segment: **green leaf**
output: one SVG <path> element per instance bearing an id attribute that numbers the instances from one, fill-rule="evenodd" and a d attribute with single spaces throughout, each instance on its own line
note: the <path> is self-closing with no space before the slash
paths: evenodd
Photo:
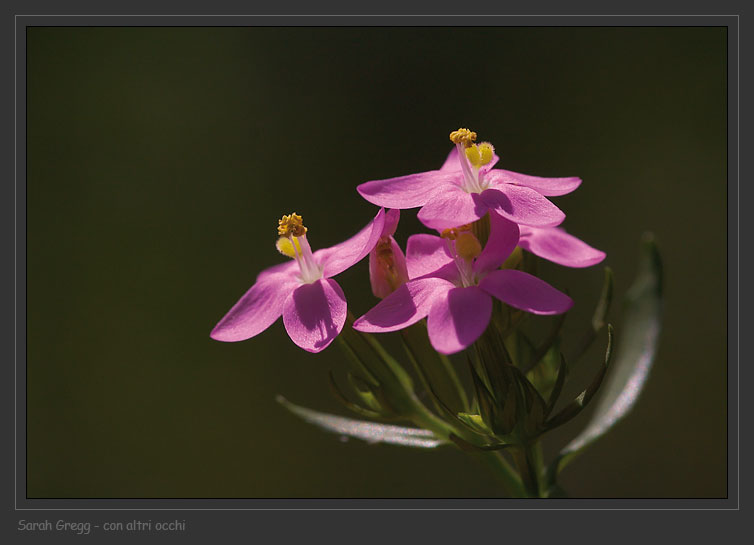
<path id="1" fill-rule="evenodd" d="M 556 317 L 552 327 L 547 337 L 540 347 L 536 350 L 532 356 L 524 374 L 528 374 L 537 369 L 538 366 L 554 346 L 558 345 L 560 331 L 561 331 L 567 315 L 565 313 Z"/>
<path id="2" fill-rule="evenodd" d="M 611 306 L 613 291 L 613 272 L 609 267 L 605 267 L 603 284 L 600 298 L 595 308 L 591 323 L 591 327 L 585 334 L 578 346 L 578 350 L 568 359 L 572 366 L 579 360 L 592 344 L 601 330 L 605 325 L 606 316 Z"/>
<path id="3" fill-rule="evenodd" d="M 565 358 L 561 353 L 561 358 L 557 376 L 555 383 L 550 393 L 545 412 L 545 417 L 549 417 L 556 404 L 564 385 L 568 370 Z"/>
<path id="4" fill-rule="evenodd" d="M 370 387 L 365 381 L 361 381 L 363 384 L 359 384 L 360 379 L 351 373 L 347 373 L 347 379 L 354 392 L 364 403 L 370 410 L 379 412 L 384 410 L 372 390 L 378 389 L 379 387 Z M 334 382 L 334 377 L 331 372 L 330 376 L 332 384 Z"/>
<path id="5" fill-rule="evenodd" d="M 545 418 L 545 413 L 547 404 L 535 387 L 523 374 L 518 368 L 513 367 L 512 370 L 517 382 L 520 387 L 520 402 L 518 420 L 524 423 L 523 431 L 527 437 L 537 435 L 541 428 Z"/>
<path id="6" fill-rule="evenodd" d="M 337 384 L 332 371 L 329 371 L 329 382 L 331 390 L 337 399 L 348 409 L 362 416 L 369 418 L 386 418 L 380 411 L 381 408 L 378 403 L 374 407 L 369 403 L 366 404 L 371 408 L 366 408 L 350 401 Z M 362 395 L 371 394 L 371 392 L 363 392 L 359 390 L 356 390 L 358 394 Z"/>
<path id="7" fill-rule="evenodd" d="M 604 280 L 601 295 L 592 318 L 592 327 L 595 332 L 599 332 L 605 325 L 605 320 L 612 301 L 613 289 L 613 273 L 611 268 L 605 266 L 604 273 Z"/>
<path id="8" fill-rule="evenodd" d="M 450 407 L 452 411 L 465 410 L 468 406 L 468 400 L 458 377 L 450 361 L 446 356 L 435 351 L 429 342 L 425 323 L 420 322 L 400 331 L 400 336 L 404 349 L 415 369 L 424 388 L 432 393 L 437 408 L 441 413 L 443 409 L 440 404 Z"/>
<path id="9" fill-rule="evenodd" d="M 579 414 L 588 404 L 600 388 L 612 359 L 613 335 L 614 337 L 612 325 L 608 324 L 608 340 L 604 364 L 600 369 L 588 387 L 577 396 L 575 400 L 565 407 L 558 413 L 549 419 L 546 425 L 546 429 L 552 429 L 562 425 L 569 421 Z"/>
<path id="10" fill-rule="evenodd" d="M 432 431 L 423 429 L 375 423 L 367 421 L 357 420 L 320 412 L 293 404 L 281 396 L 277 396 L 276 400 L 287 409 L 307 422 L 328 431 L 346 437 L 352 437 L 361 439 L 371 444 L 383 443 L 422 448 L 434 448 L 443 444 L 447 444 L 447 441 L 435 435 Z"/>
<path id="11" fill-rule="evenodd" d="M 499 443 L 487 445 L 476 445 L 466 441 L 456 435 L 451 433 L 448 438 L 461 449 L 467 452 L 488 451 L 493 451 L 502 450 L 516 445 L 505 443 Z"/>
<path id="12" fill-rule="evenodd" d="M 487 426 L 481 416 L 478 414 L 459 412 L 456 416 L 458 420 L 459 420 L 470 429 L 479 434 L 486 435 L 492 435 L 492 431 Z"/>
<path id="13" fill-rule="evenodd" d="M 560 340 L 558 339 L 543 356 L 537 365 L 526 374 L 527 379 L 532 382 L 542 396 L 549 397 L 557 381 L 557 373 L 559 372 L 561 359 Z"/>
<path id="14" fill-rule="evenodd" d="M 624 319 L 620 338 L 610 374 L 602 388 L 592 419 L 584 430 L 563 449 L 549 469 L 553 483 L 559 471 L 586 447 L 607 432 L 633 408 L 646 381 L 656 353 L 661 326 L 662 302 L 662 265 L 659 252 L 652 234 L 647 234 L 643 237 L 642 248 L 637 275 L 625 298 Z"/>

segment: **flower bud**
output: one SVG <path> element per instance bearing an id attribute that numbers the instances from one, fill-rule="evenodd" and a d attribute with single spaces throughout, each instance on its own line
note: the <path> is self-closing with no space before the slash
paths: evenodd
<path id="1" fill-rule="evenodd" d="M 370 281 L 373 294 L 380 299 L 386 297 L 408 281 L 408 275 L 405 257 L 399 246 L 391 235 L 383 236 L 369 255 L 369 263 Z"/>

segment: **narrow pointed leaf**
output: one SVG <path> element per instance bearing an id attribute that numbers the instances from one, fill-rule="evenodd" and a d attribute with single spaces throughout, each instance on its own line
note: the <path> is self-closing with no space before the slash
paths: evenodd
<path id="1" fill-rule="evenodd" d="M 506 394 L 503 398 L 501 410 L 498 410 L 494 422 L 495 426 L 494 431 L 501 435 L 506 435 L 512 432 L 516 424 L 518 411 L 520 410 L 519 393 L 517 386 L 511 382 Z"/>
<path id="2" fill-rule="evenodd" d="M 335 376 L 331 370 L 328 375 L 330 380 L 330 389 L 337 399 L 348 409 L 362 416 L 369 418 L 385 418 L 382 409 L 372 393 L 368 391 L 365 392 L 354 387 L 357 394 L 367 406 L 363 407 L 357 403 L 350 400 L 342 391 L 335 380 Z M 351 375 L 349 372 L 348 377 L 351 381 Z"/>
<path id="3" fill-rule="evenodd" d="M 380 411 L 383 409 L 372 390 L 380 387 L 374 387 L 370 388 L 367 383 L 349 372 L 347 376 L 348 381 L 355 393 L 364 403 L 367 407 L 373 411 Z M 334 383 L 334 378 L 331 372 L 331 382 Z M 360 381 L 363 384 L 359 384 Z"/>
<path id="4" fill-rule="evenodd" d="M 491 428 L 493 427 L 494 413 L 494 407 L 495 401 L 492 395 L 478 374 L 470 358 L 469 357 L 468 362 L 475 392 L 475 398 L 478 403 L 481 416 L 486 425 Z"/>
<path id="5" fill-rule="evenodd" d="M 487 426 L 482 419 L 481 415 L 461 412 L 456 415 L 457 419 L 459 420 L 470 429 L 479 434 L 486 435 L 492 435 L 492 431 Z"/>
<path id="6" fill-rule="evenodd" d="M 527 435 L 535 435 L 540 431 L 545 418 L 547 403 L 533 385 L 517 368 L 513 368 L 515 374 L 523 395 L 523 417 L 526 424 L 526 431 Z"/>
<path id="7" fill-rule="evenodd" d="M 565 358 L 561 353 L 561 361 L 555 384 L 549 397 L 545 413 L 545 417 L 549 417 L 549 416 L 554 408 L 563 387 L 567 374 L 567 366 Z"/>
<path id="8" fill-rule="evenodd" d="M 549 397 L 556 382 L 561 360 L 560 340 L 558 339 L 551 347 L 537 365 L 526 374 L 527 379 L 531 381 L 542 395 Z"/>
<path id="9" fill-rule="evenodd" d="M 478 419 L 482 426 L 482 429 L 465 419 L 460 416 L 468 413 L 456 413 L 449 407 L 445 403 L 437 394 L 430 383 L 425 380 L 423 382 L 427 388 L 427 390 L 436 406 L 440 411 L 441 415 L 444 414 L 448 416 L 456 423 L 461 425 L 462 429 L 458 430 L 459 433 L 466 431 L 472 432 L 473 434 L 485 436 L 489 435 L 491 432 L 485 428 L 480 415 L 472 415 Z M 418 368 L 420 375 L 421 373 L 421 368 Z"/>
<path id="10" fill-rule="evenodd" d="M 600 298 L 596 306 L 592 319 L 591 328 L 587 331 L 579 344 L 577 351 L 573 354 L 569 360 L 573 364 L 579 360 L 592 344 L 605 324 L 605 320 L 612 301 L 613 285 L 613 272 L 609 267 L 605 267 L 604 272 L 604 279 Z"/>
<path id="11" fill-rule="evenodd" d="M 529 337 L 520 330 L 516 330 L 514 333 L 506 338 L 506 346 L 513 361 L 519 368 L 529 368 L 533 365 L 532 362 L 535 356 L 537 349 Z"/>
<path id="12" fill-rule="evenodd" d="M 558 339 L 566 318 L 567 312 L 556 317 L 548 336 L 542 344 L 533 355 L 525 373 L 526 374 L 530 373 L 544 358 L 547 353 L 555 344 Z"/>
<path id="13" fill-rule="evenodd" d="M 414 367 L 422 387 L 429 393 L 434 404 L 439 413 L 446 411 L 451 414 L 456 414 L 453 410 L 448 408 L 445 403 L 436 392 L 426 369 L 421 364 L 418 359 L 416 354 L 404 336 L 402 334 L 401 340 L 409 360 Z"/>
<path id="14" fill-rule="evenodd" d="M 565 407 L 548 421 L 546 426 L 548 430 L 562 425 L 569 421 L 579 414 L 588 404 L 597 392 L 602 383 L 612 358 L 613 334 L 612 326 L 608 323 L 608 342 L 604 364 L 601 368 L 588 387 L 578 395 L 574 401 Z"/>
<path id="15" fill-rule="evenodd" d="M 513 446 L 512 444 L 502 443 L 478 446 L 468 442 L 457 436 L 451 433 L 449 437 L 452 442 L 454 443 L 461 449 L 468 452 L 481 451 L 492 451 L 501 450 Z"/>
<path id="16" fill-rule="evenodd" d="M 448 442 L 437 436 L 429 430 L 376 423 L 352 419 L 313 410 L 293 404 L 281 396 L 277 396 L 277 401 L 287 409 L 307 422 L 327 431 L 346 437 L 352 437 L 360 439 L 372 444 L 383 443 L 422 448 L 434 448 Z"/>
<path id="17" fill-rule="evenodd" d="M 332 371 L 330 371 L 329 376 L 331 390 L 337 399 L 348 409 L 362 416 L 369 418 L 380 418 L 382 417 L 381 413 L 371 409 L 368 409 L 350 401 L 340 389 L 335 380 Z"/>
<path id="18" fill-rule="evenodd" d="M 601 295 L 592 318 L 592 324 L 594 332 L 599 332 L 605 324 L 606 317 L 612 301 L 613 287 L 613 273 L 611 267 L 605 267 L 604 272 L 604 280 Z"/>
<path id="19" fill-rule="evenodd" d="M 348 323 L 342 333 L 337 338 L 352 365 L 358 370 L 369 383 L 375 386 L 379 385 L 379 382 L 370 369 L 363 356 L 360 352 L 364 353 L 364 350 L 359 351 L 356 346 L 357 337 L 355 330 L 351 329 Z M 349 319 L 351 318 L 349 314 Z"/>
<path id="20" fill-rule="evenodd" d="M 652 236 L 648 234 L 644 237 L 637 276 L 626 296 L 621 336 L 610 375 L 602 389 L 592 419 L 584 430 L 563 449 L 550 468 L 551 480 L 555 479 L 559 471 L 587 446 L 606 433 L 633 408 L 646 381 L 656 354 L 661 326 L 662 304 L 662 265 L 659 252 Z"/>
<path id="21" fill-rule="evenodd" d="M 446 405 L 456 410 L 468 410 L 468 399 L 456 372 L 447 356 L 436 351 L 430 343 L 427 332 L 425 320 L 420 322 L 402 330 L 400 335 L 404 348 L 430 387 L 434 389 L 438 396 L 443 399 Z"/>

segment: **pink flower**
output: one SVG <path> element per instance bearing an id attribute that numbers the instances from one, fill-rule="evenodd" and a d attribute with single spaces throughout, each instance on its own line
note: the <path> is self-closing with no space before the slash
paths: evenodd
<path id="1" fill-rule="evenodd" d="M 294 213 L 280 220 L 278 250 L 294 260 L 264 270 L 258 275 L 255 283 L 219 322 L 209 335 L 216 340 L 230 342 L 246 340 L 264 331 L 282 315 L 285 328 L 292 341 L 301 348 L 310 352 L 319 352 L 328 346 L 342 330 L 346 319 L 347 307 L 343 291 L 332 277 L 351 267 L 365 257 L 376 245 L 383 231 L 385 218 L 384 210 L 380 209 L 374 219 L 364 228 L 351 238 L 332 247 L 312 252 L 301 217 Z"/>
<path id="2" fill-rule="evenodd" d="M 373 294 L 379 298 L 384 298 L 408 281 L 408 275 L 405 256 L 392 235 L 395 233 L 400 216 L 399 210 L 391 209 L 385 215 L 385 220 L 382 234 L 376 245 L 369 253 L 369 262 L 370 282 Z"/>
<path id="3" fill-rule="evenodd" d="M 520 239 L 518 245 L 522 248 L 540 257 L 561 265 L 569 267 L 580 268 L 592 266 L 602 261 L 606 256 L 605 252 L 592 247 L 559 227 L 539 228 L 520 226 Z"/>
<path id="4" fill-rule="evenodd" d="M 403 329 L 426 317 L 430 342 L 437 351 L 446 354 L 455 353 L 471 345 L 486 329 L 492 313 L 492 296 L 512 306 L 531 313 L 544 315 L 559 314 L 569 310 L 573 303 L 570 298 L 543 281 L 522 271 L 498 269 L 519 242 L 519 229 L 517 225 L 495 214 L 490 214 L 491 229 L 489 241 L 483 250 L 472 233 L 462 228 L 447 230 L 443 238 L 426 234 L 415 235 L 409 238 L 407 246 L 407 264 L 410 281 L 387 297 L 354 323 L 354 328 L 364 332 L 387 332 Z"/>
<path id="5" fill-rule="evenodd" d="M 490 143 L 473 144 L 477 134 L 465 129 L 460 129 L 451 133 L 451 140 L 456 144 L 441 169 L 394 178 L 367 182 L 358 186 L 358 191 L 366 200 L 379 206 L 402 209 L 422 207 L 417 216 L 428 227 L 440 230 L 475 221 L 490 211 L 494 211 L 517 224 L 538 227 L 558 226 L 566 215 L 545 197 L 563 195 L 574 191 L 582 183 L 578 177 L 556 178 L 542 178 L 499 169 L 491 170 L 498 160 Z"/>

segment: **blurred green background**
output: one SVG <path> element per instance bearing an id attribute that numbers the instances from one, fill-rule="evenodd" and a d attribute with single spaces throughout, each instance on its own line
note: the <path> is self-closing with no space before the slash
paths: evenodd
<path id="1" fill-rule="evenodd" d="M 466 125 L 497 146 L 503 168 L 536 175 L 581 176 L 585 182 L 574 194 L 553 199 L 567 214 L 567 230 L 608 253 L 619 297 L 632 282 L 642 231 L 654 231 L 663 254 L 666 278 L 666 312 L 659 354 L 645 392 L 631 415 L 563 472 L 564 487 L 576 497 L 722 497 L 726 495 L 726 30 L 722 28 L 36 28 L 28 30 L 28 295 L 28 497 L 495 497 L 502 492 L 488 470 L 453 448 L 425 451 L 339 440 L 300 421 L 274 402 L 276 393 L 307 407 L 348 414 L 329 393 L 327 371 L 346 368 L 337 345 L 315 356 L 293 346 L 279 322 L 253 340 L 232 344 L 211 341 L 208 333 L 262 269 L 282 260 L 274 248 L 277 218 L 294 210 L 304 216 L 314 248 L 332 245 L 360 229 L 377 210 L 354 191 L 359 182 L 438 168 L 450 148 L 448 132 Z M 586 327 L 602 281 L 602 266 L 576 271 L 545 263 L 542 276 L 577 300 L 567 324 L 575 336 Z M 372 306 L 365 262 L 338 277 L 357 316 Z M 586 423 L 584 414 L 547 439 L 550 456 Z M 406 211 L 398 235 L 400 241 L 421 228 L 413 211 Z M 596 366 L 605 344 L 602 338 L 588 355 Z M 589 369 L 574 377 L 575 389 L 589 379 Z M 620 304 L 611 313 L 620 339 Z"/>

